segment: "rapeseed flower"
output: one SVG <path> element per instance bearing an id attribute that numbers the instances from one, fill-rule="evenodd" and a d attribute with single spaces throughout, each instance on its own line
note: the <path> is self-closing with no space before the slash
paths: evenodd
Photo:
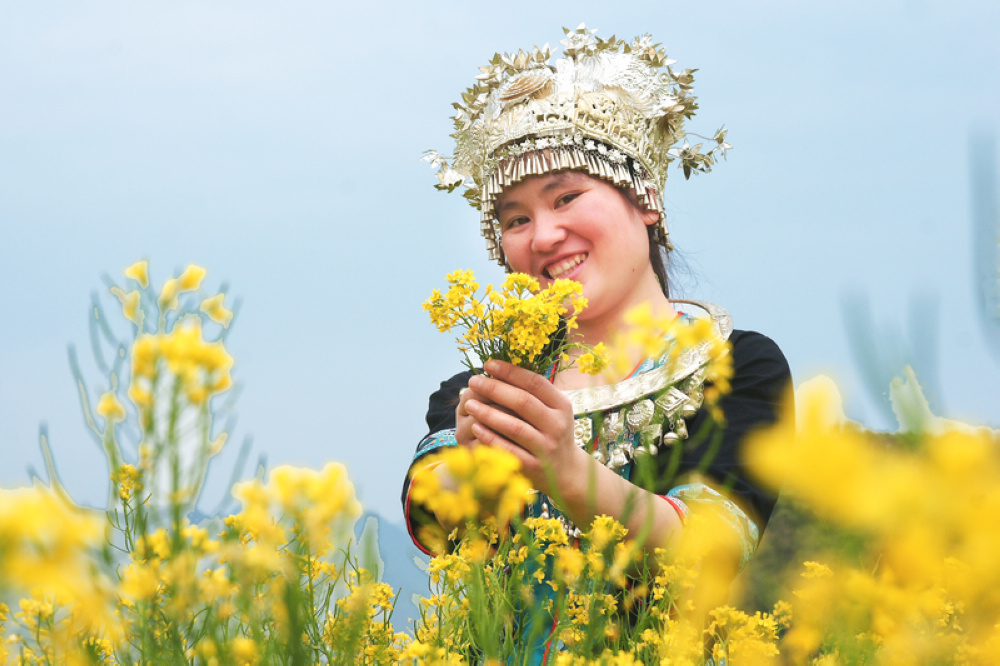
<path id="1" fill-rule="evenodd" d="M 315 471 L 278 466 L 266 477 L 233 488 L 243 509 L 226 520 L 221 536 L 185 520 L 181 504 L 201 487 L 182 473 L 166 494 L 178 515 L 160 515 L 150 491 L 162 463 L 170 461 L 170 431 L 159 426 L 171 408 L 209 414 L 208 396 L 227 387 L 232 361 L 222 344 L 203 339 L 201 321 L 225 311 L 221 295 L 203 301 L 202 313 L 183 312 L 147 334 L 140 324 L 132 347 L 130 396 L 142 415 L 139 463 L 110 463 L 115 494 L 105 515 L 78 509 L 48 488 L 0 492 L 0 592 L 25 594 L 15 615 L 0 602 L 0 663 L 145 663 L 158 660 L 215 663 L 276 663 L 291 658 L 308 663 L 510 664 L 528 639 L 518 619 L 533 615 L 563 646 L 549 661 L 564 664 L 705 663 L 705 645 L 717 663 L 995 663 L 1000 657 L 1000 436 L 934 418 L 927 432 L 900 418 L 905 437 L 870 432 L 844 419 L 838 396 L 820 387 L 799 401 L 798 429 L 788 408 L 774 428 L 755 437 L 747 455 L 760 476 L 786 488 L 784 498 L 811 509 L 836 536 L 829 551 L 809 552 L 784 601 L 761 614 L 707 605 L 701 589 L 719 551 L 731 546 L 713 513 L 693 511 L 676 541 L 654 553 L 650 567 L 621 524 L 607 516 L 596 517 L 577 540 L 553 517 L 520 518 L 527 485 L 515 461 L 488 447 L 450 449 L 435 460 L 458 482 L 453 492 L 441 489 L 437 474 L 422 472 L 413 482 L 413 499 L 442 498 L 437 513 L 465 524 L 427 565 L 430 594 L 422 599 L 412 638 L 394 631 L 389 620 L 397 593 L 349 558 L 335 559 L 332 554 L 349 547 L 349 529 L 361 509 L 342 465 Z M 432 321 L 449 327 L 475 321 L 462 342 L 471 347 L 512 332 L 499 314 L 523 327 L 503 343 L 519 353 L 549 352 L 538 331 L 554 324 L 571 332 L 578 308 L 572 285 L 560 285 L 551 296 L 565 312 L 533 301 L 542 290 L 527 276 L 513 276 L 481 297 L 471 271 L 455 271 L 447 294 L 438 294 Z M 630 343 L 669 364 L 694 347 L 706 352 L 706 376 L 720 392 L 726 387 L 729 349 L 711 337 L 708 323 L 690 322 L 675 331 L 648 311 L 629 316 L 644 328 Z M 100 397 L 94 411 L 113 424 L 128 415 L 113 391 Z M 173 294 L 200 287 L 204 274 L 190 267 L 171 286 Z M 195 422 L 206 434 L 195 456 L 211 457 L 226 438 L 209 439 L 210 421 Z M 117 291 L 125 316 L 141 318 L 138 292 Z M 127 277 L 148 287 L 148 266 L 126 268 Z M 587 350 L 575 350 L 576 364 L 591 364 Z M 124 551 L 116 560 L 108 542 Z M 169 394 L 171 405 L 153 405 Z M 109 522 L 121 535 L 106 535 Z"/>
<path id="2" fill-rule="evenodd" d="M 555 554 L 555 561 L 554 568 L 556 580 L 572 585 L 578 582 L 584 570 L 586 559 L 583 553 L 578 548 L 567 546 L 557 550 Z"/>
<path id="3" fill-rule="evenodd" d="M 192 291 L 198 289 L 207 272 L 205 268 L 190 263 L 185 269 L 178 278 L 178 290 L 181 292 Z"/>
<path id="4" fill-rule="evenodd" d="M 624 314 L 625 329 L 617 333 L 605 354 L 609 359 L 600 366 L 609 382 L 617 382 L 631 373 L 641 359 L 652 359 L 674 368 L 691 354 L 697 352 L 702 354 L 705 377 L 704 401 L 713 411 L 716 420 L 721 421 L 723 416 L 715 407 L 719 398 L 730 391 L 729 381 L 733 374 L 730 344 L 721 338 L 714 323 L 708 319 L 656 314 L 649 303 L 641 303 Z"/>
<path id="5" fill-rule="evenodd" d="M 130 500 L 143 490 L 142 473 L 131 464 L 125 463 L 120 466 L 111 476 L 111 480 L 118 486 L 119 497 L 124 501 Z"/>
<path id="6" fill-rule="evenodd" d="M 301 534 L 315 551 L 321 554 L 325 552 L 332 538 L 343 538 L 343 533 L 334 531 L 338 523 L 342 531 L 351 526 L 361 513 L 361 507 L 356 498 L 353 484 L 349 480 L 343 464 L 330 462 L 319 471 L 280 465 L 271 471 L 269 482 L 264 488 L 270 506 L 299 525 Z"/>
<path id="7" fill-rule="evenodd" d="M 741 663 L 754 664 L 773 663 L 779 654 L 777 643 L 779 631 L 787 626 L 787 616 L 778 609 L 777 614 L 759 612 L 750 615 L 725 604 L 710 611 L 709 616 L 711 620 L 707 632 L 714 639 L 713 657 L 717 663 Z"/>
<path id="8" fill-rule="evenodd" d="M 144 260 L 136 262 L 124 269 L 124 273 L 125 277 L 136 280 L 143 289 L 147 288 L 149 285 L 148 268 L 148 261 Z"/>
<path id="9" fill-rule="evenodd" d="M 608 364 L 606 347 L 602 341 L 593 347 L 593 351 L 588 351 L 580 355 L 576 360 L 580 372 L 587 374 L 599 374 L 604 371 Z"/>
<path id="10" fill-rule="evenodd" d="M 579 284 L 568 280 L 557 280 L 543 290 L 536 279 L 526 274 L 510 273 L 499 291 L 489 284 L 482 299 L 476 297 L 479 286 L 470 270 L 457 270 L 447 276 L 450 287 L 445 294 L 436 289 L 423 305 L 435 326 L 444 333 L 458 326 L 466 331 L 458 338 L 460 350 L 473 352 L 481 364 L 490 359 L 504 360 L 540 373 L 547 372 L 554 363 L 561 361 L 561 370 L 573 365 L 573 357 L 565 352 L 573 350 L 581 354 L 577 360 L 581 371 L 597 374 L 603 367 L 603 348 L 597 349 L 572 341 L 568 334 L 577 327 L 576 317 L 587 304 Z M 467 357 L 466 364 L 475 369 Z"/>
<path id="11" fill-rule="evenodd" d="M 149 409 L 153 400 L 153 385 L 159 378 L 161 360 L 174 376 L 181 380 L 187 398 L 195 405 L 203 404 L 208 398 L 231 387 L 232 381 L 230 373 L 233 361 L 221 341 L 208 342 L 203 339 L 200 318 L 189 318 L 179 324 L 169 333 L 143 334 L 136 339 L 132 348 L 132 382 L 128 395 L 138 407 Z"/>
<path id="12" fill-rule="evenodd" d="M 238 636 L 233 638 L 229 645 L 229 649 L 231 657 L 235 663 L 242 664 L 249 664 L 253 665 L 259 663 L 260 659 L 260 652 L 259 647 L 256 642 L 251 639 L 244 636 Z"/>
<path id="13" fill-rule="evenodd" d="M 119 594 L 133 605 L 137 603 L 153 599 L 162 587 L 162 575 L 158 561 L 132 561 L 122 571 L 119 587 Z"/>
<path id="14" fill-rule="evenodd" d="M 825 648 L 858 660 L 876 658 L 885 663 L 938 663 L 986 650 L 1000 612 L 1000 570 L 995 555 L 1000 547 L 1000 440 L 994 431 L 950 426 L 940 419 L 932 432 L 908 432 L 904 438 L 872 433 L 843 419 L 839 394 L 831 383 L 812 382 L 798 397 L 797 429 L 789 409 L 775 427 L 753 438 L 747 454 L 758 475 L 772 483 L 782 482 L 789 496 L 867 545 L 862 555 L 828 553 L 829 563 L 807 561 L 794 591 L 796 620 L 781 643 L 795 660 Z"/>
<path id="15" fill-rule="evenodd" d="M 61 642 L 76 632 L 102 632 L 106 635 L 119 634 L 112 613 L 113 596 L 110 579 L 100 570 L 96 557 L 105 539 L 106 523 L 98 512 L 79 508 L 52 489 L 37 485 L 32 488 L 12 490 L 0 489 L 0 590 L 29 592 L 17 617 L 24 623 L 41 623 L 54 630 L 53 612 L 56 606 L 73 608 L 73 613 L 65 622 L 60 618 L 58 633 L 51 635 L 52 640 Z"/>
<path id="16" fill-rule="evenodd" d="M 125 409 L 113 391 L 109 391 L 102 395 L 97 405 L 97 413 L 105 418 L 110 423 L 118 422 L 124 420 L 126 416 Z"/>
<path id="17" fill-rule="evenodd" d="M 205 299 L 201 302 L 200 310 L 206 314 L 209 318 L 227 328 L 232 320 L 234 313 L 223 305 L 225 294 L 221 293 Z"/>
<path id="18" fill-rule="evenodd" d="M 125 316 L 135 323 L 127 393 L 139 411 L 139 461 L 126 463 L 115 439 L 119 428 L 105 428 L 103 439 L 113 490 L 107 511 L 99 514 L 77 509 L 52 489 L 0 491 L 0 594 L 28 592 L 10 628 L 7 607 L 0 605 L 0 663 L 12 657 L 23 663 L 140 663 L 200 660 L 210 663 L 272 663 L 298 651 L 308 663 L 394 663 L 409 638 L 393 631 L 389 621 L 396 593 L 369 574 L 347 575 L 361 571 L 350 553 L 351 527 L 361 511 L 344 467 L 333 463 L 319 471 L 276 467 L 267 483 L 250 482 L 234 489 L 244 510 L 226 519 L 222 535 L 212 537 L 205 524 L 194 525 L 185 519 L 203 482 L 208 459 L 226 442 L 225 432 L 214 433 L 209 397 L 231 386 L 232 359 L 221 342 L 204 339 L 202 323 L 208 317 L 226 326 L 233 314 L 224 307 L 222 295 L 204 301 L 201 313 L 192 312 L 189 300 L 173 318 L 167 312 L 180 306 L 178 294 L 201 288 L 205 270 L 193 265 L 168 282 L 156 298 L 161 304 L 156 331 L 142 327 L 142 292 L 112 288 Z M 92 411 L 112 424 L 129 417 L 114 390 L 99 397 Z M 342 612 L 336 604 L 345 586 L 367 599 L 362 608 Z M 148 288 L 148 264 L 142 261 L 126 269 L 126 277 Z M 193 436 L 197 446 L 180 451 L 181 440 Z M 481 480 L 485 488 L 500 482 L 487 475 Z M 339 640 L 325 644 L 321 638 L 332 631 Z M 485 558 L 462 548 L 462 558 Z M 108 380 L 117 388 L 117 375 Z"/>
<path id="19" fill-rule="evenodd" d="M 136 290 L 126 293 L 118 287 L 114 285 L 110 290 L 119 300 L 122 306 L 124 316 L 135 324 L 141 328 L 142 324 L 142 312 L 140 306 L 140 292 Z"/>
<path id="20" fill-rule="evenodd" d="M 605 515 L 598 515 L 592 522 L 589 528 L 584 535 L 591 549 L 602 551 L 609 546 L 615 546 L 624 539 L 628 531 L 621 523 L 609 516 Z"/>
<path id="21" fill-rule="evenodd" d="M 158 297 L 158 303 L 161 309 L 161 313 L 178 308 L 179 304 L 178 296 L 180 291 L 180 286 L 179 281 L 175 278 L 169 278 L 164 283 Z"/>
<path id="22" fill-rule="evenodd" d="M 520 472 L 520 462 L 511 454 L 491 447 L 479 446 L 474 448 L 464 447 L 453 447 L 431 457 L 412 481 L 411 497 L 414 502 L 424 505 L 447 524 L 462 525 L 467 521 L 494 516 L 502 525 L 520 513 L 531 485 Z M 445 490 L 433 468 L 440 464 L 457 483 L 456 490 Z"/>

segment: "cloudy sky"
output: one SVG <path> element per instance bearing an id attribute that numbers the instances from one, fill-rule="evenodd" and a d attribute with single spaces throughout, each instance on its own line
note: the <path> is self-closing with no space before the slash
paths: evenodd
<path id="1" fill-rule="evenodd" d="M 730 309 L 738 327 L 763 331 L 783 347 L 798 382 L 823 372 L 839 381 L 851 417 L 889 428 L 883 384 L 907 362 L 915 364 L 937 410 L 951 417 L 999 424 L 1000 368 L 980 318 L 973 259 L 986 234 L 974 234 L 970 155 L 986 155 L 1000 120 L 1000 6 L 993 0 L 906 0 L 651 2 L 528 2 L 487 3 L 188 1 L 5 2 L 0 7 L 0 340 L 0 485 L 27 484 L 29 467 L 42 468 L 37 429 L 45 421 L 62 477 L 79 500 L 99 504 L 105 495 L 103 460 L 86 434 L 65 350 L 74 344 L 94 395 L 109 386 L 89 358 L 88 324 L 91 294 L 107 299 L 103 277 L 147 257 L 156 284 L 193 261 L 209 268 L 208 288 L 227 282 L 243 304 L 229 339 L 242 389 L 233 441 L 252 435 L 252 451 L 269 462 L 319 467 L 331 459 L 347 463 L 366 507 L 399 522 L 398 488 L 423 424 L 426 396 L 461 365 L 453 343 L 428 324 L 419 304 L 453 268 L 472 267 L 484 281 L 499 281 L 502 273 L 487 261 L 475 213 L 457 196 L 436 192 L 432 172 L 417 159 L 426 148 L 448 153 L 451 105 L 493 53 L 560 40 L 563 27 L 581 23 L 627 39 L 649 31 L 681 68 L 694 67 L 701 111 L 689 128 L 708 135 L 725 123 L 735 150 L 712 174 L 669 182 L 666 199 L 672 235 L 689 269 L 677 279 L 684 296 L 714 301 Z M 209 485 L 209 505 L 221 495 L 235 448 L 223 454 Z"/>

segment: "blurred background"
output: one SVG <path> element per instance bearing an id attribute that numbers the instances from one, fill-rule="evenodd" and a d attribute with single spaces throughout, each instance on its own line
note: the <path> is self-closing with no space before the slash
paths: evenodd
<path id="1" fill-rule="evenodd" d="M 1000 422 L 1000 265 L 995 138 L 1000 112 L 1000 6 L 994 0 L 843 2 L 631 2 L 520 2 L 460 4 L 155 0 L 148 2 L 8 2 L 0 5 L 0 410 L 0 486 L 27 485 L 33 468 L 45 477 L 37 432 L 45 422 L 60 474 L 76 499 L 99 506 L 106 496 L 105 463 L 84 427 L 66 348 L 75 346 L 93 398 L 109 387 L 91 360 L 87 320 L 95 292 L 115 312 L 103 275 L 121 282 L 121 268 L 146 257 L 156 286 L 191 262 L 207 266 L 209 291 L 226 281 L 242 304 L 228 340 L 241 392 L 231 446 L 217 460 L 204 495 L 209 508 L 222 499 L 240 440 L 252 436 L 252 461 L 315 467 L 336 459 L 347 464 L 366 509 L 382 517 L 383 557 L 409 558 L 399 501 L 400 484 L 424 425 L 427 395 L 462 365 L 452 340 L 431 327 L 420 304 L 455 268 L 473 268 L 483 283 L 502 280 L 478 233 L 478 214 L 458 195 L 437 192 L 432 170 L 418 160 L 426 148 L 450 154 L 451 105 L 494 53 L 560 41 L 563 26 L 586 25 L 628 39 L 648 31 L 683 68 L 697 68 L 695 91 L 702 107 L 688 129 L 708 136 L 725 123 L 734 148 L 713 173 L 686 180 L 676 171 L 665 195 L 672 238 L 680 251 L 676 283 L 681 296 L 713 301 L 729 309 L 738 327 L 765 332 L 784 349 L 797 382 L 824 372 L 839 382 L 848 416 L 880 430 L 895 427 L 887 396 L 888 381 L 908 363 L 915 368 L 936 414 L 997 427 Z"/>

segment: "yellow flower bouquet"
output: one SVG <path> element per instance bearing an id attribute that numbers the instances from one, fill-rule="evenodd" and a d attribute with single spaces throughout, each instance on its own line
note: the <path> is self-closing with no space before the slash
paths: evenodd
<path id="1" fill-rule="evenodd" d="M 423 306 L 440 331 L 448 332 L 457 327 L 466 331 L 458 337 L 459 347 L 466 355 L 466 365 L 475 372 L 477 366 L 468 355 L 473 352 L 481 364 L 490 359 L 502 360 L 544 375 L 557 361 L 563 370 L 575 364 L 581 371 L 593 374 L 601 372 L 606 366 L 603 345 L 592 347 L 572 340 L 569 335 L 576 327 L 576 317 L 587 304 L 580 284 L 570 280 L 557 280 L 543 290 L 536 278 L 520 273 L 509 274 L 500 290 L 488 284 L 483 297 L 478 297 L 479 285 L 470 269 L 452 271 L 446 278 L 450 286 L 444 295 L 436 288 Z M 578 352 L 574 359 L 572 350 Z"/>

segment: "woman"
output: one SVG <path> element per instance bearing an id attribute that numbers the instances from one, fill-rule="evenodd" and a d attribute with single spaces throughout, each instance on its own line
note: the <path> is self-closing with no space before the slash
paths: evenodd
<path id="1" fill-rule="evenodd" d="M 685 173 L 709 170 L 716 155 L 729 147 L 721 130 L 712 149 L 703 154 L 681 142 L 684 122 L 695 111 L 691 72 L 674 73 L 661 50 L 646 36 L 629 43 L 598 39 L 582 25 L 564 39 L 565 56 L 550 67 L 548 49 L 495 57 L 464 98 L 456 120 L 456 154 L 451 164 L 432 152 L 443 190 L 465 185 L 468 196 L 482 212 L 481 227 L 491 255 L 510 271 L 529 273 L 545 285 L 560 277 L 580 282 L 589 305 L 577 315 L 578 333 L 586 344 L 609 343 L 625 326 L 625 312 L 644 303 L 660 316 L 677 316 L 664 269 L 664 258 L 670 250 L 661 197 L 669 164 L 678 160 Z M 706 458 L 706 446 L 686 446 L 685 440 L 710 430 L 712 415 L 703 406 L 704 377 L 701 358 L 671 371 L 658 359 L 636 359 L 636 371 L 612 387 L 570 368 L 545 377 L 496 360 L 485 364 L 486 375 L 457 374 L 430 397 L 429 434 L 420 442 L 409 474 L 436 473 L 420 463 L 427 454 L 442 447 L 483 445 L 504 449 L 518 457 L 541 499 L 529 512 L 558 516 L 572 535 L 602 513 L 622 520 L 634 535 L 644 534 L 647 548 L 666 545 L 682 528 L 691 508 L 703 504 L 723 516 L 738 547 L 728 574 L 733 576 L 752 556 L 776 499 L 747 478 L 740 452 L 749 431 L 772 422 L 790 378 L 787 364 L 774 342 L 757 333 L 735 330 L 724 309 L 698 303 L 732 344 L 734 367 L 732 390 L 720 403 L 726 419 L 716 451 Z M 414 541 L 416 524 L 436 519 L 409 501 L 407 480 L 402 498 Z M 639 479 L 636 455 L 649 454 L 654 472 Z"/>

